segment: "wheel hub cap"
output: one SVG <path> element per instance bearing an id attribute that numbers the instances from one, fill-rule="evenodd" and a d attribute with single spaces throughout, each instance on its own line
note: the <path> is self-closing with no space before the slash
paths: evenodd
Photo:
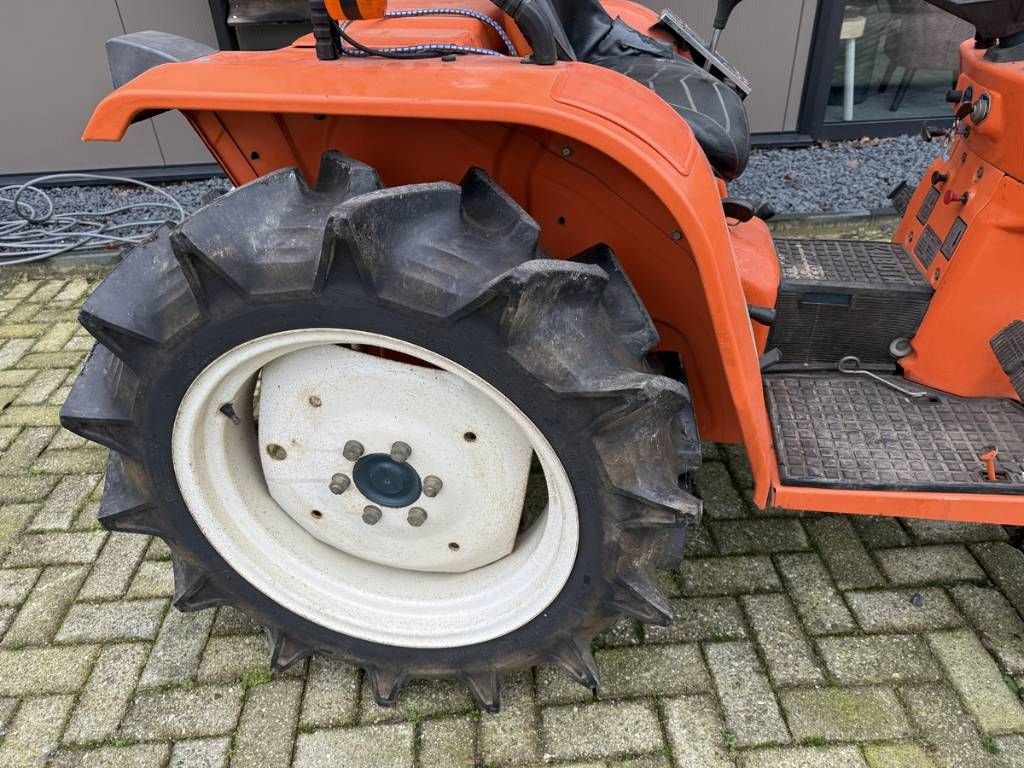
<path id="1" fill-rule="evenodd" d="M 286 457 L 280 460 L 263 450 L 263 468 L 270 494 L 289 516 L 316 538 L 340 550 L 378 564 L 416 571 L 462 573 L 505 558 L 515 548 L 533 451 L 525 433 L 498 403 L 458 376 L 423 365 L 415 365 L 335 345 L 299 351 L 277 359 L 263 368 L 258 439 L 263 446 L 283 446 Z M 434 497 L 423 494 L 423 477 L 443 478 L 443 489 Z M 352 477 L 352 486 L 340 495 L 332 491 L 332 480 L 339 472 Z"/>
<path id="2" fill-rule="evenodd" d="M 382 506 L 395 509 L 407 507 L 419 499 L 422 492 L 422 482 L 418 473 L 407 463 L 399 463 L 386 454 L 373 454 L 362 458 L 356 463 L 353 472 L 353 477 L 356 487 L 362 495 L 371 501 Z"/>

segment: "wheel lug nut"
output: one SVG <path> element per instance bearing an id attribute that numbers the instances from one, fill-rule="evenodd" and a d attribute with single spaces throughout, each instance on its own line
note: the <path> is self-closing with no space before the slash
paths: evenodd
<path id="1" fill-rule="evenodd" d="M 314 395 L 309 398 L 309 403 L 311 407 L 316 408 L 320 408 L 322 405 L 322 401 L 320 397 L 316 395 Z"/>
<path id="2" fill-rule="evenodd" d="M 284 461 L 287 457 L 287 452 L 283 447 L 277 444 L 269 444 L 266 449 L 269 456 L 276 461 Z"/>
<path id="3" fill-rule="evenodd" d="M 421 527 L 426 522 L 428 515 L 425 509 L 416 507 L 409 511 L 407 519 L 409 524 L 414 527 Z"/>
<path id="4" fill-rule="evenodd" d="M 390 453 L 391 459 L 398 463 L 405 463 L 410 457 L 413 449 L 406 443 L 399 441 L 393 444 Z"/>
<path id="5" fill-rule="evenodd" d="M 342 495 L 347 491 L 351 484 L 351 480 L 347 475 L 340 473 L 333 475 L 329 488 L 334 495 Z"/>
<path id="6" fill-rule="evenodd" d="M 375 525 L 380 522 L 382 516 L 382 512 L 378 507 L 372 506 L 367 506 L 364 510 L 362 517 L 362 520 L 369 525 Z"/>
<path id="7" fill-rule="evenodd" d="M 363 455 L 365 450 L 362 444 L 357 441 L 351 440 L 345 444 L 343 451 L 343 456 L 350 461 L 356 461 Z"/>
<path id="8" fill-rule="evenodd" d="M 443 483 L 441 479 L 435 476 L 429 476 L 423 479 L 423 494 L 429 498 L 434 498 L 439 494 L 443 486 Z"/>

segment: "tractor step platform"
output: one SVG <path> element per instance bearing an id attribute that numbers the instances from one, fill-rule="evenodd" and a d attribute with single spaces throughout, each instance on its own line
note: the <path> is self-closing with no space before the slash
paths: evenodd
<path id="1" fill-rule="evenodd" d="M 895 362 L 889 351 L 893 340 L 912 337 L 920 326 L 933 294 L 933 289 L 917 269 L 911 256 L 901 245 L 863 241 L 778 239 L 775 243 L 781 267 L 782 282 L 776 307 L 777 315 L 768 342 L 769 349 L 778 348 L 782 354 L 782 362 L 771 370 L 810 370 L 835 367 L 842 358 L 856 355 L 864 368 L 895 370 Z"/>
<path id="2" fill-rule="evenodd" d="M 1024 405 L 1009 399 L 965 399 L 938 392 L 894 376 L 881 376 L 887 384 L 869 376 L 822 372 L 802 374 L 766 374 L 765 387 L 783 485 L 853 490 L 880 490 L 992 494 L 1024 494 Z M 928 394 L 915 399 L 891 387 Z M 988 480 L 990 462 L 997 474 L 997 481 Z M 990 452 L 994 447 L 999 452 L 992 460 Z M 989 453 L 989 463 L 981 458 Z"/>
<path id="3" fill-rule="evenodd" d="M 1024 321 L 1019 320 L 1014 322 L 993 338 L 992 347 L 1003 369 L 1010 378 L 1015 390 L 1022 399 L 1024 399 Z"/>

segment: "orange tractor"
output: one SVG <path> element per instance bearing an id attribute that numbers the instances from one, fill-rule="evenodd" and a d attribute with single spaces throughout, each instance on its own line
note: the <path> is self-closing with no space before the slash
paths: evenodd
<path id="1" fill-rule="evenodd" d="M 62 412 L 64 426 L 111 449 L 100 522 L 110 530 L 160 536 L 172 550 L 178 609 L 233 605 L 267 628 L 277 669 L 319 652 L 363 667 L 379 703 L 392 706 L 410 678 L 459 678 L 487 711 L 499 709 L 502 676 L 537 664 L 558 664 L 583 686 L 598 687 L 590 642 L 623 615 L 656 624 L 671 622 L 672 608 L 656 587 L 655 569 L 679 566 L 686 532 L 702 511 L 687 482 L 701 460 L 701 439 L 744 444 L 751 462 L 755 503 L 795 509 L 1024 524 L 1024 6 L 988 0 L 931 0 L 977 26 L 977 38 L 964 43 L 949 150 L 918 187 L 895 197 L 905 216 L 892 243 L 773 240 L 754 203 L 729 197 L 728 185 L 748 163 L 747 81 L 680 19 L 620 0 L 450 0 L 438 10 L 407 0 L 311 0 L 314 34 L 273 53 L 222 52 L 159 32 L 128 35 L 108 44 L 116 91 L 99 105 L 85 139 L 118 141 L 132 122 L 180 109 L 239 188 L 133 251 L 87 301 L 80 319 L 98 342 Z M 738 0 L 722 0 L 715 41 Z"/>

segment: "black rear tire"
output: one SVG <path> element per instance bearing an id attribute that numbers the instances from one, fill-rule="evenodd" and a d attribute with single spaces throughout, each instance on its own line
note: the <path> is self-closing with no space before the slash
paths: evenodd
<path id="1" fill-rule="evenodd" d="M 366 669 L 379 704 L 395 705 L 404 681 L 415 678 L 461 678 L 485 710 L 498 710 L 502 676 L 538 664 L 557 663 L 585 687 L 599 686 L 590 642 L 623 615 L 663 625 L 672 619 L 671 606 L 655 586 L 654 568 L 678 564 L 686 527 L 699 515 L 700 505 L 679 484 L 700 451 L 686 386 L 652 372 L 645 359 L 658 339 L 652 323 L 611 251 L 601 245 L 570 261 L 549 260 L 538 248 L 538 226 L 480 170 L 471 170 L 461 185 L 438 184 L 382 189 L 373 169 L 329 152 L 314 190 L 293 170 L 274 173 L 221 198 L 180 226 L 135 249 L 85 304 L 80 320 L 99 341 L 61 413 L 64 427 L 112 449 L 99 521 L 111 531 L 159 535 L 174 555 L 175 607 L 189 611 L 231 604 L 268 629 L 274 667 L 281 670 L 317 652 L 336 656 Z M 539 428 L 559 455 L 576 493 L 581 531 L 577 561 L 562 593 L 533 620 L 505 636 L 475 645 L 442 649 L 401 648 L 364 641 L 315 624 L 253 588 L 206 540 L 181 496 L 171 460 L 171 434 L 179 404 L 192 382 L 213 360 L 242 343 L 274 333 L 299 328 L 346 328 L 381 333 L 425 347 L 481 375 L 516 404 Z"/>

